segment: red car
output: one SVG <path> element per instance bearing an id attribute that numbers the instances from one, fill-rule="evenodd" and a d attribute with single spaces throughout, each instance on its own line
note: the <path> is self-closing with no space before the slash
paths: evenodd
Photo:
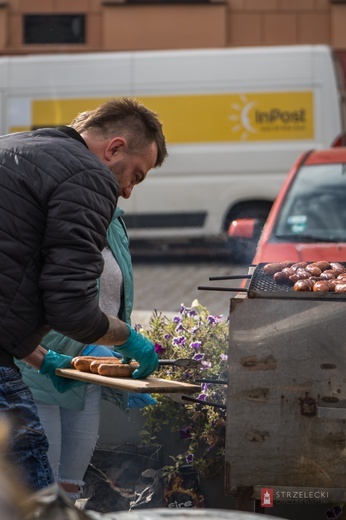
<path id="1" fill-rule="evenodd" d="M 311 262 L 321 260 L 346 262 L 346 147 L 339 147 L 323 150 L 313 150 L 302 154 L 293 166 L 280 191 L 272 207 L 258 242 L 257 249 L 252 262 L 254 264 L 288 260 L 293 261 L 304 261 Z M 258 231 L 258 224 L 255 219 L 240 219 L 232 222 L 228 232 L 229 236 L 243 239 L 244 243 L 254 237 Z"/>

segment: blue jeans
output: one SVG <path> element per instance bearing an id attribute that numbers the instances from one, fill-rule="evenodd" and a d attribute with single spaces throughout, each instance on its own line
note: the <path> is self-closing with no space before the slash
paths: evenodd
<path id="1" fill-rule="evenodd" d="M 47 456 L 48 442 L 38 416 L 37 409 L 30 391 L 23 381 L 18 370 L 12 367 L 0 367 L 0 417 L 8 421 L 11 429 L 6 456 L 6 460 L 13 466 L 18 478 L 22 479 L 25 486 L 34 491 L 41 489 L 50 485 L 55 481 Z"/>

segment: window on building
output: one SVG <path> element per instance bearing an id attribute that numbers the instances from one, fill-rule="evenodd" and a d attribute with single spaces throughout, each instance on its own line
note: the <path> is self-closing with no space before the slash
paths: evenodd
<path id="1" fill-rule="evenodd" d="M 85 43 L 85 14 L 51 15 L 24 15 L 24 44 L 81 44 Z"/>

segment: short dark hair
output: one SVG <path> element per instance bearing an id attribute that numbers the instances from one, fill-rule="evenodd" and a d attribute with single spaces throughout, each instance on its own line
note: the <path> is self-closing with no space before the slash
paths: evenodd
<path id="1" fill-rule="evenodd" d="M 88 129 L 94 129 L 100 132 L 102 137 L 107 138 L 117 133 L 124 135 L 128 138 L 128 143 L 129 153 L 133 153 L 154 142 L 156 143 L 158 152 L 155 167 L 161 166 L 161 165 L 168 154 L 166 146 L 165 137 L 162 130 L 162 125 L 156 114 L 137 100 L 129 98 L 121 98 L 117 99 L 112 99 L 107 101 L 95 109 L 78 114 L 75 119 L 71 122 L 71 126 L 81 134 Z"/>

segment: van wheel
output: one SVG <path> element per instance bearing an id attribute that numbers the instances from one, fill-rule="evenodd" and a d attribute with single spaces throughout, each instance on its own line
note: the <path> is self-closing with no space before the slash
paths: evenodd
<path id="1" fill-rule="evenodd" d="M 234 263 L 242 265 L 250 265 L 255 254 L 258 241 L 272 205 L 271 202 L 258 201 L 251 203 L 242 203 L 235 206 L 229 214 L 226 220 L 225 230 L 227 231 L 229 226 L 232 221 L 238 218 L 256 218 L 258 222 L 256 229 L 256 233 L 253 239 L 238 239 L 228 237 L 227 246 L 228 253 L 230 260 Z"/>

